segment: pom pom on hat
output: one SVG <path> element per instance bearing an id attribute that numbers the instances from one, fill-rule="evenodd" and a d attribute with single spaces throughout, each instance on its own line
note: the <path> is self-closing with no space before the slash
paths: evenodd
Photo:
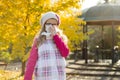
<path id="1" fill-rule="evenodd" d="M 40 22 L 40 26 L 41 24 L 42 28 L 47 20 L 52 18 L 57 20 L 58 22 L 58 26 L 60 23 L 60 19 L 58 15 L 56 13 L 52 12 L 48 12 L 46 13 L 41 17 Z"/>

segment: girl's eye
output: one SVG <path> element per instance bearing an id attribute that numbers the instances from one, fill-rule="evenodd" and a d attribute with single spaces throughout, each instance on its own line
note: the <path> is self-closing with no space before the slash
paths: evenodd
<path id="1" fill-rule="evenodd" d="M 44 25 L 48 25 L 57 26 L 57 24 L 47 23 Z"/>

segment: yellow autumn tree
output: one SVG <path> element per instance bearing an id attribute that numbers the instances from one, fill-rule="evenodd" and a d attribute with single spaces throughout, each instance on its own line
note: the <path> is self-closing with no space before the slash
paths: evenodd
<path id="1" fill-rule="evenodd" d="M 21 60 L 22 64 L 22 75 L 24 74 L 25 64 L 26 60 L 27 60 L 32 43 L 33 39 L 35 35 L 40 29 L 39 20 L 42 14 L 48 11 L 53 11 L 59 14 L 61 19 L 61 23 L 60 27 L 68 37 L 69 41 L 69 46 L 71 50 L 74 50 L 75 45 L 78 44 L 78 46 L 83 39 L 83 35 L 81 30 L 82 28 L 81 24 L 84 24 L 84 22 L 76 16 L 81 15 L 80 9 L 81 7 L 80 2 L 83 0 L 79 1 L 81 0 L 1 0 L 0 3 L 0 42 L 0 49 L 1 51 L 9 49 L 11 50 L 11 57 L 14 58 Z"/>

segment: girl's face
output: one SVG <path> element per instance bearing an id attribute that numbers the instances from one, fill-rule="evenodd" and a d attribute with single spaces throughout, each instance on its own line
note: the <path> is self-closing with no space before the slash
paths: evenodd
<path id="1" fill-rule="evenodd" d="M 56 19 L 48 19 L 45 24 L 45 30 L 48 32 L 50 32 L 50 27 L 56 27 L 54 28 L 58 27 L 58 23 Z"/>

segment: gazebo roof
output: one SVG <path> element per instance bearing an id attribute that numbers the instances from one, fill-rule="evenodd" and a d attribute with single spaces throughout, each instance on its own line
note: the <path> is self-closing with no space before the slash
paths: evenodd
<path id="1" fill-rule="evenodd" d="M 106 4 L 102 4 L 100 5 L 94 6 L 90 8 L 83 10 L 83 14 L 82 14 L 81 18 L 86 21 L 88 25 L 111 25 L 111 24 L 113 21 L 115 25 L 116 25 L 120 24 L 120 5 L 112 4 L 104 3 Z"/>

